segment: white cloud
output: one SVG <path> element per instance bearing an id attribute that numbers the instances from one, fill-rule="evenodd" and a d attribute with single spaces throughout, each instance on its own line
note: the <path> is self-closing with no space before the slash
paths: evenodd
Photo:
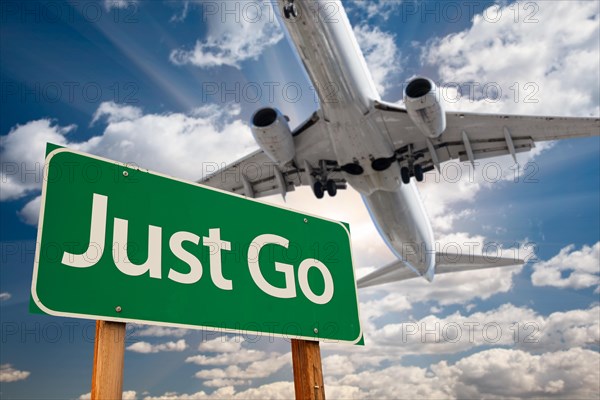
<path id="1" fill-rule="evenodd" d="M 136 0 L 103 0 L 104 6 L 107 11 L 109 11 L 114 8 L 115 9 L 123 9 L 129 7 L 138 3 L 138 1 Z"/>
<path id="2" fill-rule="evenodd" d="M 184 3 L 183 4 L 179 13 L 176 13 L 171 17 L 170 22 L 181 22 L 185 20 L 186 19 L 189 12 L 190 5 L 190 1 L 186 0 L 182 2 Z M 177 7 L 180 4 L 176 4 Z"/>
<path id="3" fill-rule="evenodd" d="M 277 353 L 273 353 L 271 357 L 267 359 L 253 362 L 243 369 L 236 365 L 231 365 L 224 369 L 219 368 L 209 369 L 205 369 L 198 371 L 195 375 L 197 378 L 205 380 L 226 379 L 248 380 L 249 379 L 267 378 L 285 366 L 291 364 L 291 353 L 281 354 Z"/>
<path id="4" fill-rule="evenodd" d="M 122 394 L 122 400 L 135 400 L 137 399 L 137 395 L 136 391 L 124 391 Z"/>
<path id="5" fill-rule="evenodd" d="M 464 315 L 460 311 L 441 317 L 430 315 L 417 320 L 406 314 L 397 316 L 384 313 L 379 321 L 379 314 L 362 320 L 367 347 L 341 347 L 335 344 L 322 344 L 322 350 L 325 354 L 334 353 L 325 357 L 323 362 L 327 369 L 326 386 L 337 385 L 352 387 L 363 394 L 359 397 L 395 398 L 392 391 L 384 395 L 364 383 L 376 377 L 383 379 L 387 374 L 408 374 L 419 377 L 421 373 L 431 375 L 432 366 L 425 370 L 400 367 L 400 362 L 408 355 L 428 355 L 440 357 L 446 354 L 458 354 L 488 348 L 500 347 L 513 348 L 534 354 L 562 351 L 574 348 L 588 348 L 593 350 L 600 341 L 600 307 L 596 305 L 584 310 L 572 310 L 564 312 L 557 312 L 544 316 L 529 308 L 505 304 L 496 309 Z M 332 366 L 341 366 L 344 372 L 336 373 Z M 345 379 L 352 376 L 362 376 L 354 381 Z M 441 397 L 456 397 L 456 394 L 447 394 Z M 420 381 L 418 387 L 410 390 L 422 390 Z M 387 366 L 395 367 L 387 370 L 381 368 Z M 399 394 L 400 387 L 393 390 Z M 418 396 L 428 398 L 430 394 Z"/>
<path id="6" fill-rule="evenodd" d="M 386 91 L 397 78 L 402 69 L 398 49 L 395 42 L 395 37 L 393 34 L 381 31 L 378 27 L 371 27 L 366 25 L 354 26 L 354 32 L 360 47 L 365 57 L 368 66 L 378 91 L 382 96 Z"/>
<path id="7" fill-rule="evenodd" d="M 108 116 L 108 124 L 102 136 L 96 137 L 79 145 L 83 151 L 101 155 L 109 155 L 113 159 L 125 162 L 132 162 L 149 169 L 169 174 L 181 178 L 194 180 L 199 178 L 206 163 L 220 163 L 233 161 L 256 147 L 248 126 L 239 120 L 234 120 L 225 106 L 210 117 L 194 116 L 179 113 L 161 114 L 143 114 L 121 113 L 119 105 L 115 108 L 106 108 L 103 113 Z M 119 120 L 113 123 L 113 111 Z M 222 153 L 222 148 L 230 149 L 226 154 Z M 220 124 L 215 123 L 220 118 Z M 202 159 L 203 163 L 197 161 Z"/>
<path id="8" fill-rule="evenodd" d="M 8 134 L 0 137 L 0 159 L 2 159 L 2 169 L 0 176 L 2 187 L 0 194 L 0 201 L 12 200 L 20 198 L 33 191 L 39 190 L 42 182 L 44 153 L 47 141 L 59 145 L 65 145 L 67 141 L 66 135 L 72 132 L 77 126 L 71 125 L 62 127 L 55 124 L 53 120 L 45 119 L 28 122 L 23 125 L 17 125 L 10 130 Z"/>
<path id="9" fill-rule="evenodd" d="M 454 366 L 444 371 L 444 366 L 440 364 L 440 372 L 461 375 L 456 378 L 455 391 L 456 397 L 469 397 L 473 394 L 477 397 L 500 398 L 513 397 L 532 397 L 551 396 L 575 398 L 591 398 L 598 395 L 599 369 L 589 367 L 598 364 L 600 355 L 594 351 L 575 348 L 565 351 L 535 355 L 517 350 L 494 349 L 479 353 L 461 360 Z"/>
<path id="10" fill-rule="evenodd" d="M 444 309 L 440 307 L 432 306 L 430 309 L 430 313 L 435 314 L 440 314 Z"/>
<path id="11" fill-rule="evenodd" d="M 244 338 L 240 336 L 223 336 L 225 335 L 210 340 L 201 342 L 198 348 L 199 351 L 203 352 L 226 353 L 233 353 L 241 350 Z"/>
<path id="12" fill-rule="evenodd" d="M 533 265 L 534 272 L 531 277 L 534 286 L 552 286 L 562 288 L 570 288 L 579 289 L 591 287 L 597 287 L 600 283 L 600 242 L 595 243 L 592 247 L 585 245 L 580 250 L 576 250 L 574 245 L 570 245 L 560 250 L 559 254 L 547 261 L 540 262 Z"/>
<path id="13" fill-rule="evenodd" d="M 355 372 L 355 366 L 350 360 L 348 356 L 335 354 L 335 355 L 328 356 L 322 359 L 323 372 L 324 376 L 341 376 L 353 373 Z"/>
<path id="14" fill-rule="evenodd" d="M 333 386 L 342 385 L 360 390 L 362 398 L 398 398 L 410 393 L 412 397 L 425 398 L 523 398 L 555 396 L 562 398 L 592 398 L 598 395 L 599 369 L 589 367 L 598 364 L 600 355 L 594 351 L 575 348 L 565 351 L 533 355 L 520 350 L 492 349 L 468 356 L 451 365 L 444 361 L 431 365 L 427 368 L 394 365 L 380 370 L 369 370 L 345 376 L 339 379 L 326 380 L 326 391 Z"/>
<path id="15" fill-rule="evenodd" d="M 14 369 L 10 364 L 2 364 L 0 367 L 0 382 L 4 382 L 6 383 L 10 382 L 14 382 L 27 379 L 31 372 L 26 371 L 22 371 Z"/>
<path id="16" fill-rule="evenodd" d="M 291 359 L 290 353 L 285 354 L 275 353 L 268 353 L 263 351 L 243 348 L 244 339 L 239 336 L 222 336 L 199 344 L 199 351 L 206 353 L 219 353 L 212 356 L 202 354 L 186 358 L 185 362 L 203 366 L 228 366 L 224 368 L 204 369 L 196 373 L 196 377 L 204 380 L 204 385 L 211 387 L 232 387 L 251 383 L 251 379 L 268 377 L 289 363 Z M 241 364 L 249 364 L 241 369 Z"/>
<path id="17" fill-rule="evenodd" d="M 0 156 L 3 160 L 1 201 L 21 198 L 33 192 L 39 192 L 43 179 L 43 165 L 46 141 L 143 167 L 180 178 L 197 180 L 207 171 L 212 171 L 252 151 L 256 146 L 248 126 L 236 117 L 239 113 L 239 107 L 226 107 L 196 110 L 189 115 L 179 113 L 157 114 L 145 114 L 138 108 L 110 103 L 101 103 L 95 115 L 95 121 L 106 117 L 107 125 L 103 133 L 84 142 L 71 141 L 65 136 L 75 129 L 74 125 L 62 127 L 47 119 L 33 121 L 15 127 L 5 136 L 0 137 Z M 33 198 L 19 214 L 26 223 L 37 224 L 40 198 Z"/>
<path id="18" fill-rule="evenodd" d="M 542 153 L 553 147 L 554 142 L 542 142 L 537 144 L 535 148 L 528 152 L 517 154 L 517 165 L 510 155 L 475 161 L 475 167 L 469 162 L 462 162 L 454 160 L 441 164 L 440 171 L 434 170 L 425 174 L 425 179 L 423 183 L 418 184 L 420 194 L 426 209 L 431 219 L 434 232 L 451 232 L 456 221 L 471 214 L 476 205 L 475 200 L 482 190 L 489 190 L 500 189 L 515 182 L 521 182 L 528 170 L 524 166 L 531 162 Z"/>
<path id="19" fill-rule="evenodd" d="M 524 340 L 528 337 L 522 335 L 523 343 L 523 347 L 528 349 L 537 351 L 560 350 L 577 347 L 590 347 L 597 346 L 600 342 L 600 307 L 595 306 L 585 310 L 572 310 L 564 312 L 556 312 L 551 314 L 547 317 L 541 319 L 540 325 L 541 329 L 538 342 L 534 341 Z"/>
<path id="20" fill-rule="evenodd" d="M 276 382 L 264 385 L 257 388 L 251 388 L 241 392 L 233 394 L 232 398 L 236 400 L 249 399 L 266 399 L 279 400 L 290 399 L 294 397 L 294 392 L 293 383 L 289 382 Z"/>
<path id="21" fill-rule="evenodd" d="M 361 318 L 365 321 L 377 318 L 387 314 L 410 310 L 412 306 L 407 297 L 406 294 L 401 294 L 401 292 L 394 291 L 385 295 L 384 297 L 373 300 L 366 301 L 360 303 L 360 312 Z"/>
<path id="22" fill-rule="evenodd" d="M 532 13 L 525 3 L 517 3 L 521 18 L 515 24 L 513 5 L 502 8 L 495 14 L 498 6 L 492 6 L 484 15 L 477 15 L 469 29 L 428 42 L 423 51 L 423 61 L 430 67 L 436 68 L 441 82 L 476 83 L 481 88 L 484 84 L 499 85 L 504 93 L 498 100 L 482 99 L 480 91 L 473 96 L 463 95 L 458 102 L 451 102 L 452 93 L 442 96 L 448 110 L 465 110 L 485 112 L 570 115 L 575 116 L 598 115 L 599 94 L 598 69 L 599 28 L 597 22 L 599 4 L 587 2 L 566 2 L 548 3 L 540 2 L 537 16 L 541 23 L 526 23 L 524 17 Z M 435 171 L 426 174 L 426 182 L 418 185 L 435 232 L 452 232 L 456 221 L 469 215 L 475 206 L 474 201 L 481 190 L 506 185 L 524 173 L 524 168 L 518 169 L 511 157 L 506 156 L 480 161 L 474 170 L 469 163 L 452 161 L 442 165 L 442 174 Z M 518 162 L 522 167 L 554 144 L 543 141 L 532 152 L 517 154 Z M 525 96 L 534 92 L 525 90 L 524 85 L 531 83 L 540 90 L 533 98 L 534 102 L 525 102 Z M 515 103 L 513 86 L 517 82 L 520 87 L 520 93 Z M 499 21 L 489 22 L 496 14 L 502 17 Z M 457 174 L 461 179 L 455 180 Z"/>
<path id="23" fill-rule="evenodd" d="M 180 352 L 185 350 L 188 346 L 184 339 L 181 339 L 176 342 L 169 342 L 158 344 L 153 344 L 143 341 L 137 342 L 127 347 L 126 349 L 134 352 L 148 354 L 148 353 L 169 352 Z"/>
<path id="24" fill-rule="evenodd" d="M 294 390 L 292 382 L 273 382 L 254 388 L 250 388 L 244 391 L 237 392 L 233 386 L 225 386 L 209 394 L 203 391 L 190 394 L 179 394 L 175 392 L 164 393 L 164 395 L 155 397 L 147 397 L 143 400 L 194 400 L 217 399 L 245 400 L 248 399 L 273 400 L 286 400 L 294 397 Z"/>
<path id="25" fill-rule="evenodd" d="M 204 381 L 203 384 L 208 387 L 228 387 L 245 385 L 249 383 L 250 381 L 241 380 L 227 379 L 214 379 L 212 380 Z"/>
<path id="26" fill-rule="evenodd" d="M 565 351 L 549 352 L 539 355 L 531 354 L 521 350 L 505 349 L 491 349 L 464 357 L 453 364 L 443 361 L 424 367 L 405 366 L 396 364 L 383 368 L 369 368 L 342 376 L 329 374 L 324 375 L 326 398 L 405 398 L 407 393 L 416 398 L 537 398 L 545 397 L 566 398 L 596 398 L 598 394 L 598 382 L 600 378 L 600 369 L 594 367 L 600 362 L 600 356 L 596 351 L 574 348 Z M 231 386 L 225 386 L 209 394 L 203 391 L 191 394 L 166 393 L 158 397 L 147 397 L 146 400 L 216 399 L 220 398 L 243 399 L 287 399 L 293 397 L 293 382 L 275 382 L 238 392 Z"/>
<path id="27" fill-rule="evenodd" d="M 10 293 L 6 292 L 2 292 L 1 294 L 0 292 L 0 302 L 8 301 L 12 296 Z"/>
<path id="28" fill-rule="evenodd" d="M 505 267 L 483 270 L 462 272 L 435 276 L 433 284 L 421 279 L 396 283 L 388 286 L 387 291 L 396 291 L 407 294 L 408 301 L 412 304 L 420 302 L 433 301 L 443 306 L 453 304 L 465 304 L 477 299 L 485 300 L 496 294 L 509 292 L 513 285 L 513 277 L 521 272 L 521 267 Z"/>
<path id="29" fill-rule="evenodd" d="M 135 336 L 150 337 L 183 337 L 189 333 L 189 329 L 175 328 L 171 328 L 160 326 L 153 326 L 135 325 L 134 332 Z"/>
<path id="30" fill-rule="evenodd" d="M 366 19 L 381 18 L 387 21 L 391 15 L 397 11 L 402 3 L 400 0 L 350 0 L 346 6 L 349 13 L 357 14 L 357 15 L 361 20 Z"/>
<path id="31" fill-rule="evenodd" d="M 199 355 L 188 357 L 185 361 L 189 363 L 193 363 L 199 365 L 220 365 L 243 364 L 263 360 L 267 358 L 268 354 L 262 351 L 242 348 L 234 352 L 221 353 L 214 356 Z"/>
<path id="32" fill-rule="evenodd" d="M 41 196 L 36 196 L 25 205 L 18 213 L 23 222 L 30 225 L 37 225 L 39 220 L 39 215 L 41 204 Z"/>
<path id="33" fill-rule="evenodd" d="M 330 387 L 341 385 L 352 387 L 359 388 L 363 394 L 361 397 L 368 398 L 400 398 L 405 397 L 407 393 L 416 398 L 447 398 L 451 397 L 451 386 L 439 384 L 438 379 L 433 378 L 426 368 L 412 367 L 406 367 L 398 365 L 376 370 L 370 369 L 354 374 L 350 374 L 338 379 L 326 379 L 325 386 L 326 394 Z"/>
<path id="34" fill-rule="evenodd" d="M 204 68 L 224 66 L 230 66 L 240 69 L 242 62 L 252 59 L 256 60 L 266 49 L 275 45 L 284 37 L 276 18 L 270 2 L 260 2 L 244 0 L 233 3 L 222 1 L 211 3 L 220 11 L 227 10 L 235 12 L 223 13 L 207 13 L 209 30 L 206 39 L 197 41 L 194 47 L 188 50 L 182 49 L 173 50 L 170 55 L 170 61 L 177 65 L 184 65 L 188 64 Z"/>
<path id="35" fill-rule="evenodd" d="M 597 22 L 599 6 L 595 2 L 577 2 L 537 3 L 539 23 L 526 23 L 525 18 L 533 11 L 524 3 L 516 3 L 521 17 L 515 23 L 515 4 L 498 9 L 495 4 L 482 15 L 475 16 L 471 27 L 463 31 L 430 41 L 423 49 L 423 62 L 436 69 L 441 83 L 462 83 L 475 82 L 481 89 L 485 84 L 498 85 L 503 89 L 501 98 L 491 100 L 481 99 L 481 90 L 472 96 L 463 94 L 459 102 L 449 101 L 456 97 L 451 93 L 442 96 L 448 110 L 465 110 L 485 112 L 570 115 L 575 116 L 598 115 L 599 94 L 598 69 L 599 28 Z M 426 181 L 419 188 L 435 232 L 452 232 L 456 221 L 470 214 L 470 208 L 480 191 L 507 184 L 524 172 L 523 168 L 517 169 L 513 160 L 508 156 L 478 161 L 479 165 L 474 170 L 470 164 L 452 161 L 442 165 L 442 174 L 435 171 L 426 174 Z M 516 155 L 521 166 L 525 165 L 553 145 L 545 142 L 538 144 L 533 151 Z M 524 98 L 536 88 L 540 90 L 532 99 L 536 102 L 526 102 Z M 517 82 L 521 90 L 515 102 L 515 89 L 510 89 Z M 529 83 L 535 85 L 528 92 L 524 86 Z M 501 16 L 500 20 L 491 22 L 497 15 Z M 454 180 L 457 170 L 460 180 Z"/>
<path id="36" fill-rule="evenodd" d="M 533 114 L 582 116 L 599 115 L 600 91 L 598 49 L 600 45 L 600 28 L 598 21 L 600 6 L 598 2 L 580 1 L 536 2 L 535 16 L 528 18 L 532 13 L 531 4 L 522 2 L 504 6 L 492 5 L 484 14 L 476 15 L 470 28 L 458 33 L 430 41 L 423 50 L 423 61 L 437 69 L 442 82 L 466 83 L 471 82 L 479 83 L 475 96 L 461 96 L 460 100 L 448 106 L 449 109 L 471 110 Z M 503 90 L 501 96 L 492 95 L 487 101 L 483 99 L 482 89 L 487 83 L 489 87 L 499 87 Z M 515 19 L 517 10 L 520 16 Z"/>
<path id="37" fill-rule="evenodd" d="M 100 120 L 101 118 L 106 117 L 108 123 L 114 123 L 139 119 L 142 115 L 142 110 L 137 107 L 117 104 L 113 102 L 102 102 L 94 114 L 91 124 L 93 124 Z"/>
<path id="38" fill-rule="evenodd" d="M 576 310 L 554 313 L 545 317 L 528 308 L 505 304 L 494 310 L 465 315 L 458 312 L 442 317 L 430 315 L 417 321 L 407 321 L 400 323 L 392 323 L 376 327 L 367 336 L 375 353 L 389 354 L 390 359 L 407 354 L 453 354 L 480 347 L 515 346 L 530 351 L 541 352 L 554 351 L 577 347 L 592 346 L 600 341 L 600 307 L 594 307 L 587 310 Z"/>

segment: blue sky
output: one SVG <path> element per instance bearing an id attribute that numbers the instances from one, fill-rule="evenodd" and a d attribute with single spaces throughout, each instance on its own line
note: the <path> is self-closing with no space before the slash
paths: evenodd
<path id="1" fill-rule="evenodd" d="M 250 115 L 262 105 L 278 106 L 297 125 L 317 107 L 308 80 L 268 4 L 261 2 L 191 2 L 141 1 L 15 2 L 0 2 L 1 97 L 0 108 L 0 152 L 2 171 L 0 198 L 0 316 L 1 320 L 0 391 L 2 398 L 78 398 L 89 393 L 93 350 L 93 322 L 28 314 L 28 308 L 45 142 L 49 141 L 186 179 L 200 179 L 208 163 L 230 162 L 256 148 L 247 125 Z M 507 158 L 493 159 L 472 171 L 468 165 L 450 162 L 443 171 L 460 170 L 460 180 L 430 173 L 419 187 L 440 246 L 502 244 L 504 252 L 529 258 L 523 268 L 438 276 L 432 285 L 420 279 L 359 292 L 367 347 L 322 345 L 327 398 L 470 397 L 599 397 L 600 143 L 598 137 L 538 145 L 533 153 L 519 156 L 520 170 Z M 344 1 L 344 5 L 383 99 L 400 102 L 403 84 L 414 75 L 426 75 L 447 88 L 446 109 L 543 115 L 598 116 L 600 100 L 599 5 L 588 1 L 520 2 L 478 2 Z M 293 396 L 290 344 L 282 339 L 226 336 L 211 332 L 129 326 L 124 387 L 127 398 L 288 398 Z M 318 202 L 309 190 L 298 190 L 287 197 L 287 206 L 351 223 L 356 273 L 362 275 L 394 259 L 372 225 L 358 194 L 352 190 Z M 450 333 L 457 325 L 463 330 L 457 341 Z M 272 198 L 266 200 L 281 205 L 282 199 Z M 482 87 L 501 89 L 484 93 Z M 460 85 L 460 96 L 451 90 Z"/>

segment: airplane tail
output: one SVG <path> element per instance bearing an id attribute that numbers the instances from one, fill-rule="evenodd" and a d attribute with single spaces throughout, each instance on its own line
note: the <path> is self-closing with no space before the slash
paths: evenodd
<path id="1" fill-rule="evenodd" d="M 524 260 L 509 258 L 464 254 L 436 253 L 435 274 L 439 274 L 502 267 L 515 266 L 524 264 Z M 357 282 L 357 288 L 362 288 L 415 278 L 418 277 L 413 270 L 401 260 L 397 260 L 361 278 Z"/>

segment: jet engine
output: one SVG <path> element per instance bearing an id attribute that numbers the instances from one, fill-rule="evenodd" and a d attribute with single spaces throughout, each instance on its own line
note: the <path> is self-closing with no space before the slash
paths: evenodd
<path id="1" fill-rule="evenodd" d="M 409 82 L 405 90 L 404 97 L 405 106 L 410 117 L 421 132 L 426 136 L 430 138 L 436 138 L 440 136 L 446 128 L 446 118 L 443 105 L 439 100 L 439 95 L 437 87 L 434 82 L 426 78 L 415 78 Z"/>
<path id="2" fill-rule="evenodd" d="M 277 109 L 271 108 L 261 108 L 252 117 L 252 124 L 251 129 L 254 139 L 260 147 L 271 160 L 282 166 L 292 161 L 295 155 L 295 146 L 291 130 L 286 117 L 280 113 Z"/>

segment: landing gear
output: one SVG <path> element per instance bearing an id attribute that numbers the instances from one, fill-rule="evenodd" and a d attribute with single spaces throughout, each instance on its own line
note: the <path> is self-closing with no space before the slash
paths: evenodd
<path id="1" fill-rule="evenodd" d="M 401 175 L 402 182 L 405 184 L 409 184 L 411 176 L 414 176 L 417 182 L 422 182 L 424 179 L 424 173 L 423 169 L 421 165 L 416 165 L 412 167 L 412 174 L 409 167 L 402 167 L 400 171 Z"/>
<path id="2" fill-rule="evenodd" d="M 337 193 L 337 184 L 333 180 L 329 180 L 326 182 L 326 186 L 327 192 L 328 193 L 330 197 L 335 197 Z"/>
<path id="3" fill-rule="evenodd" d="M 331 197 L 335 197 L 337 193 L 337 185 L 335 181 L 331 180 L 327 180 L 325 184 L 320 181 L 315 182 L 313 186 L 313 191 L 317 199 L 323 199 L 325 192 Z"/>
<path id="4" fill-rule="evenodd" d="M 405 184 L 409 184 L 411 176 L 410 171 L 408 167 L 402 167 L 400 171 L 401 173 L 401 178 L 403 183 Z"/>
<path id="5" fill-rule="evenodd" d="M 292 17 L 296 18 L 298 15 L 296 7 L 292 0 L 287 4 L 285 5 L 283 9 L 285 19 L 290 19 L 290 17 Z"/>
<path id="6" fill-rule="evenodd" d="M 323 184 L 319 181 L 318 181 L 314 183 L 313 187 L 313 191 L 317 199 L 322 199 L 324 196 L 324 189 Z"/>
<path id="7" fill-rule="evenodd" d="M 414 175 L 417 182 L 422 182 L 424 178 L 424 175 L 423 170 L 421 165 L 415 165 L 414 168 Z"/>
<path id="8" fill-rule="evenodd" d="M 305 160 L 305 172 L 308 176 L 306 177 L 312 187 L 313 193 L 317 199 L 322 199 L 326 193 L 331 197 L 336 197 L 338 190 L 342 190 L 347 188 L 346 181 L 338 175 L 341 169 L 338 165 L 336 161 L 328 160 L 319 160 L 319 167 L 313 167 Z"/>

